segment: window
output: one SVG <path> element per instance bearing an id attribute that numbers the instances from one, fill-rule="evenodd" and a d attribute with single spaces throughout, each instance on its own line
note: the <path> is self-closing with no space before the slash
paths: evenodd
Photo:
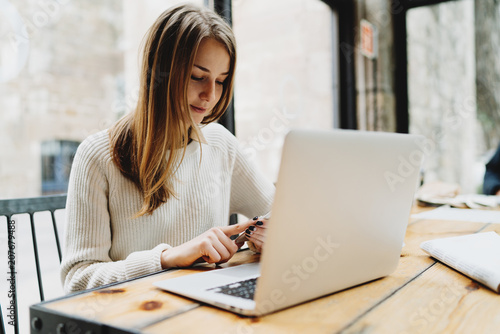
<path id="1" fill-rule="evenodd" d="M 162 1 L 148 0 L 137 2 L 113 0 L 98 2 L 59 2 L 55 0 L 25 3 L 18 0 L 2 1 L 0 16 L 0 34 L 4 43 L 0 46 L 0 72 L 0 110 L 5 110 L 0 127 L 0 140 L 4 145 L 0 158 L 0 197 L 16 197 L 33 196 L 60 190 L 63 186 L 54 169 L 59 164 L 57 155 L 42 154 L 40 143 L 49 138 L 64 138 L 78 143 L 92 134 L 110 127 L 118 118 L 136 106 L 138 94 L 140 44 L 146 31 L 162 11 L 178 3 L 187 1 L 175 0 Z M 253 153 L 270 179 L 275 179 L 279 163 L 281 143 L 287 130 L 293 127 L 338 128 L 338 25 L 339 16 L 321 0 L 255 0 L 249 1 L 233 0 L 233 26 L 237 39 L 239 56 L 235 89 L 236 135 Z M 190 0 L 197 5 L 213 5 L 214 0 Z M 50 151 L 53 144 L 45 143 L 43 150 Z M 27 38 L 18 32 L 26 30 Z M 78 30 L 78 39 L 73 35 Z"/>
<path id="2" fill-rule="evenodd" d="M 440 181 L 459 184 L 465 194 L 477 192 L 483 177 L 482 163 L 478 161 L 479 151 L 478 130 L 479 126 L 476 115 L 476 78 L 474 1 L 470 0 L 462 0 L 411 9 L 407 14 L 408 72 L 409 121 L 411 133 L 417 133 L 426 136 L 430 144 L 424 167 L 425 181 Z"/>
<path id="3" fill-rule="evenodd" d="M 275 180 L 277 176 L 283 139 L 287 131 L 293 127 L 312 128 L 327 128 L 338 127 L 338 94 L 337 79 L 338 75 L 337 56 L 338 44 L 336 40 L 338 21 L 337 15 L 324 2 L 317 0 L 255 0 L 251 1 L 233 1 L 233 27 L 238 45 L 238 62 L 236 76 L 234 101 L 236 134 L 249 156 L 257 159 L 261 168 L 271 180 Z"/>
<path id="4" fill-rule="evenodd" d="M 42 193 L 46 194 L 63 193 L 67 192 L 68 183 L 73 159 L 79 144 L 79 142 L 63 140 L 42 141 L 41 150 L 42 184 Z"/>

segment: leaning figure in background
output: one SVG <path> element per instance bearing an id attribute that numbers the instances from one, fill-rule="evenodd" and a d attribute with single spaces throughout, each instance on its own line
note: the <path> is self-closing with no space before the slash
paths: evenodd
<path id="1" fill-rule="evenodd" d="M 483 189 L 484 194 L 489 195 L 495 195 L 500 196 L 500 144 L 496 151 L 491 159 L 486 165 L 486 170 L 484 178 Z"/>

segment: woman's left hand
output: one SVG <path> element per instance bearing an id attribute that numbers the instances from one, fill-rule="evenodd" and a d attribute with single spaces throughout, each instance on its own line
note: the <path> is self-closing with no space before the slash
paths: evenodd
<path id="1" fill-rule="evenodd" d="M 250 249 L 255 252 L 261 253 L 265 242 L 266 236 L 266 227 L 270 220 L 258 217 L 260 218 L 256 220 L 256 223 L 248 228 L 247 227 L 246 234 L 248 240 L 247 242 Z"/>

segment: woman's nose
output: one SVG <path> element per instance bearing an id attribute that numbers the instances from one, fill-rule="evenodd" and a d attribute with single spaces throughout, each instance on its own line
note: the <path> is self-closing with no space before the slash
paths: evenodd
<path id="1" fill-rule="evenodd" d="M 215 98 L 215 82 L 206 82 L 206 83 L 203 87 L 203 89 L 200 95 L 201 98 L 209 102 L 213 101 Z"/>

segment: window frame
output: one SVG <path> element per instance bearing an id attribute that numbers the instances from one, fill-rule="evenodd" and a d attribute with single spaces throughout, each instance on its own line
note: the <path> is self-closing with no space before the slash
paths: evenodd
<path id="1" fill-rule="evenodd" d="M 401 133 L 409 133 L 409 108 L 408 85 L 408 68 L 407 35 L 407 15 L 408 10 L 419 7 L 434 5 L 442 3 L 462 0 L 392 0 L 393 37 L 394 49 L 393 47 L 395 68 L 394 73 L 394 84 L 396 120 L 396 132 Z"/>
<path id="2" fill-rule="evenodd" d="M 357 129 L 356 83 L 355 78 L 354 43 L 355 11 L 354 2 L 349 0 L 321 0 L 333 10 L 337 12 L 339 17 L 338 36 L 339 82 L 339 121 L 339 127 L 343 129 Z M 232 0 L 213 0 L 214 10 L 232 25 Z M 234 96 L 228 108 L 219 122 L 235 135 Z M 336 74 L 337 69 L 333 69 L 332 76 Z M 332 110 L 332 115 L 335 111 L 336 110 Z M 347 52 L 345 50 L 352 50 Z"/>

